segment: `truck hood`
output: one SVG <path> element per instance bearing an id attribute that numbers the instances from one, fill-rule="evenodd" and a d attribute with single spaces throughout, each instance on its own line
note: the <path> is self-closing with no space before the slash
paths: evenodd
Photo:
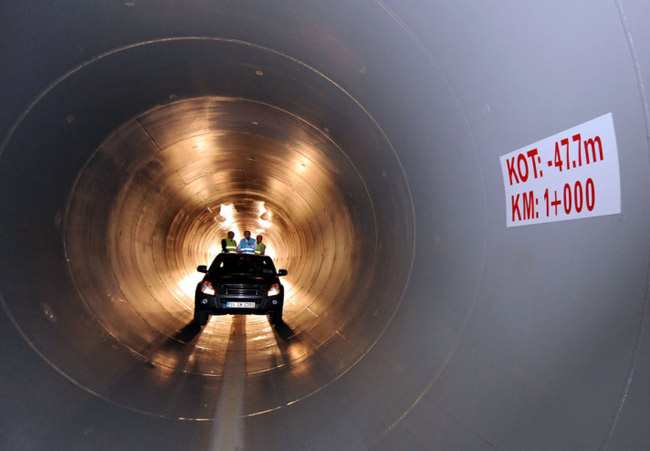
<path id="1" fill-rule="evenodd" d="M 243 275 L 238 274 L 230 275 L 213 275 L 209 274 L 206 278 L 211 282 L 215 284 L 252 284 L 256 285 L 267 284 L 269 285 L 275 282 L 277 278 L 273 276 L 266 276 Z"/>

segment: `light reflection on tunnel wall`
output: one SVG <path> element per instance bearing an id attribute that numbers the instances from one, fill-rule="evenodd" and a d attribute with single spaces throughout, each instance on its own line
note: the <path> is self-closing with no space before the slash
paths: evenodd
<path id="1" fill-rule="evenodd" d="M 201 277 L 195 266 L 210 263 L 220 248 L 220 241 L 231 229 L 239 240 L 245 230 L 262 234 L 277 267 L 286 269 L 284 319 L 293 337 L 309 336 L 308 342 L 294 337 L 279 360 L 273 357 L 278 342 L 265 317 L 248 317 L 246 331 L 251 348 L 247 354 L 248 372 L 255 375 L 286 366 L 295 378 L 307 371 L 306 359 L 356 319 L 347 313 L 359 308 L 369 287 L 367 280 L 376 265 L 373 238 L 377 233 L 372 202 L 364 182 L 344 153 L 307 124 L 265 105 L 243 100 L 205 98 L 179 102 L 152 110 L 123 125 L 104 142 L 85 166 L 72 194 L 66 221 L 66 241 L 70 257 L 70 270 L 85 305 L 114 339 L 156 364 L 179 370 L 208 375 L 217 374 L 210 351 L 224 357 L 232 317 L 213 317 L 194 345 L 198 351 L 186 363 L 151 351 L 151 344 L 165 335 L 173 340 L 175 331 L 192 319 L 194 287 Z M 349 363 L 356 361 L 359 350 L 351 346 Z M 318 388 L 306 386 L 302 397 Z M 292 141 L 283 141 L 273 136 L 288 135 Z M 98 205 L 95 200 L 101 196 L 109 201 Z M 348 198 L 355 198 L 354 208 L 347 206 Z"/>
<path id="2" fill-rule="evenodd" d="M 238 236 L 246 229 L 255 233 L 258 229 L 263 202 L 259 196 L 267 196 L 259 181 L 282 171 L 263 159 L 265 155 L 255 156 L 261 150 L 249 149 L 241 160 L 232 161 L 237 154 L 217 147 L 211 156 L 206 156 L 206 149 L 201 149 L 198 168 L 186 168 L 198 158 L 177 142 L 170 147 L 161 149 L 158 159 L 143 155 L 139 157 L 142 162 L 132 163 L 134 176 L 121 184 L 126 187 L 117 196 L 118 200 L 112 208 L 116 212 L 108 214 L 112 223 L 109 228 L 116 231 L 115 235 L 109 234 L 109 246 L 113 246 L 113 271 L 122 281 L 134 270 L 142 278 L 142 282 L 128 298 L 148 297 L 146 291 L 151 291 L 151 300 L 163 298 L 167 293 L 163 286 L 169 281 L 178 280 L 178 273 L 195 273 L 196 263 L 209 263 L 220 240 L 231 229 L 236 227 Z M 330 237 L 334 236 L 334 224 L 325 216 L 319 219 L 327 211 L 320 195 L 308 200 L 303 196 L 333 190 L 322 184 L 314 190 L 317 179 L 312 178 L 309 182 L 292 182 L 303 192 L 295 194 L 293 201 L 277 208 L 285 213 L 285 219 L 266 231 L 266 241 L 294 253 L 300 248 L 309 248 L 310 252 L 323 252 L 316 244 L 324 246 L 325 233 Z M 301 220 L 320 225 L 320 237 L 314 234 L 303 236 L 281 228 L 283 223 L 295 227 Z M 232 200 L 236 201 L 224 212 L 232 218 L 232 223 L 222 228 L 211 212 Z M 340 221 L 337 225 L 339 239 L 352 240 L 351 235 L 343 235 L 351 232 L 347 214 L 340 215 L 340 205 L 336 205 Z M 69 247 L 74 255 L 74 236 L 69 237 Z M 81 184 L 76 191 L 82 196 L 87 188 Z M 304 206 L 297 211 L 291 211 L 291 204 Z M 294 264 L 296 273 L 300 276 L 302 267 Z M 287 265 L 291 270 L 290 257 L 284 257 Z M 87 183 L 98 184 L 97 176 Z M 307 281 L 301 283 L 308 288 L 313 282 Z M 285 177 L 280 183 L 286 184 L 290 178 Z M 307 246 L 301 239 L 311 239 Z M 116 143 L 117 147 L 123 148 L 125 143 Z M 278 195 L 286 188 L 281 184 Z M 259 163 L 264 169 L 253 169 Z M 277 265 L 284 264 L 281 257 Z M 332 200 L 338 199 L 332 192 Z M 120 286 L 121 291 L 130 289 Z M 334 211 L 330 205 L 330 216 Z M 323 209 L 315 213 L 314 208 Z"/>

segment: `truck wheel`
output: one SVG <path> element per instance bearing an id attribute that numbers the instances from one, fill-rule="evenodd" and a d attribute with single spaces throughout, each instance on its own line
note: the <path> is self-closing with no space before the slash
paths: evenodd
<path id="1" fill-rule="evenodd" d="M 194 323 L 200 326 L 202 326 L 206 325 L 209 317 L 209 313 L 207 312 L 194 310 Z"/>

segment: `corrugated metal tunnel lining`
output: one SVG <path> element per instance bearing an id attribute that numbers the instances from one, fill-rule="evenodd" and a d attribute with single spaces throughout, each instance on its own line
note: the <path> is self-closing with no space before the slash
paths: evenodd
<path id="1" fill-rule="evenodd" d="M 383 198 L 378 209 L 373 208 L 379 187 L 360 178 L 352 161 L 323 132 L 283 111 L 245 99 L 205 98 L 174 102 L 147 112 L 121 127 L 99 147 L 83 170 L 71 196 L 65 219 L 65 246 L 71 274 L 82 303 L 112 337 L 143 360 L 168 371 L 222 377 L 233 317 L 218 318 L 187 346 L 195 347 L 187 361 L 178 362 L 176 347 L 170 352 L 155 345 L 163 340 L 174 342 L 175 332 L 192 319 L 194 288 L 203 275 L 196 272 L 197 262 L 209 263 L 215 257 L 221 238 L 232 228 L 239 236 L 245 228 L 264 235 L 278 267 L 288 267 L 284 335 L 279 344 L 266 319 L 247 318 L 246 374 L 253 378 L 278 378 L 274 371 L 285 373 L 286 399 L 251 398 L 243 410 L 250 416 L 278 408 L 311 395 L 349 369 L 368 349 L 384 329 L 400 300 L 409 270 L 393 270 L 393 258 L 408 259 L 413 247 L 386 237 L 385 227 L 376 225 L 377 218 L 406 237 L 412 233 L 411 207 L 399 165 L 395 159 L 374 180 L 384 182 L 392 173 L 393 200 L 406 196 L 406 201 L 392 206 Z M 147 400 L 140 406 L 129 390 L 112 398 L 117 403 L 156 415 L 211 420 L 215 409 L 213 402 L 194 405 L 169 403 L 161 392 L 162 407 L 153 407 Z M 352 156 L 372 152 L 382 160 L 381 135 L 349 116 L 349 123 L 362 132 Z M 337 366 L 318 364 L 318 348 L 339 348 Z M 370 285 L 375 273 L 386 274 L 387 281 L 380 285 Z M 102 392 L 102 385 L 93 380 L 84 383 L 92 391 Z M 383 144 L 384 159 L 390 161 L 390 146 Z M 363 339 L 358 338 L 358 330 L 366 330 Z M 292 381 L 297 371 L 300 382 Z M 104 378 L 116 376 L 104 371 Z"/>
<path id="2" fill-rule="evenodd" d="M 9 449 L 207 449 L 215 446 L 260 449 L 555 449 L 638 448 L 648 441 L 643 421 L 649 393 L 636 381 L 648 374 L 645 297 L 648 262 L 648 185 L 647 106 L 639 98 L 649 51 L 635 52 L 629 32 L 649 11 L 636 4 L 577 2 L 531 5 L 409 2 L 281 2 L 281 7 L 263 2 L 136 2 L 29 2 L 2 6 L 1 128 L 4 138 L 0 158 L 0 292 L 5 314 L 2 318 L 3 399 L 0 446 Z M 620 153 L 623 215 L 506 230 L 499 155 L 608 112 L 613 114 Z M 201 333 L 188 327 L 195 265 L 207 263 L 224 232 L 260 227 L 280 266 L 289 268 L 286 325 L 273 330 L 264 317 L 216 318 Z"/>

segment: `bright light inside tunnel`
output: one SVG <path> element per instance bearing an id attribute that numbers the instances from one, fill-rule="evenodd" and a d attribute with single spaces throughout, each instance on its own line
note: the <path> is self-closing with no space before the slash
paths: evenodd
<path id="1" fill-rule="evenodd" d="M 215 243 L 211 245 L 208 251 L 208 261 L 210 261 L 214 259 L 221 251 L 219 245 Z"/>
<path id="2" fill-rule="evenodd" d="M 205 151 L 208 147 L 207 142 L 206 144 L 206 139 L 204 136 L 196 137 L 196 141 L 194 146 L 193 146 L 197 151 L 201 152 Z"/>
<path id="3" fill-rule="evenodd" d="M 195 291 L 196 285 L 200 282 L 203 277 L 203 274 L 197 272 L 191 273 L 181 279 L 178 283 L 179 293 L 184 299 L 182 300 L 188 300 L 193 302 Z M 193 304 L 189 304 L 190 306 Z"/>
<path id="4" fill-rule="evenodd" d="M 230 204 L 221 204 L 220 209 L 219 215 L 219 219 L 223 224 L 224 227 L 228 227 L 232 226 L 234 222 L 234 218 L 235 210 L 234 205 Z"/>
<path id="5" fill-rule="evenodd" d="M 266 208 L 264 200 L 257 203 L 258 205 L 259 219 L 258 221 L 263 229 L 270 228 L 272 220 L 272 213 Z"/>
<path id="6" fill-rule="evenodd" d="M 293 305 L 294 305 L 295 307 L 296 303 L 293 299 L 295 294 L 295 291 L 291 283 L 284 278 L 281 281 L 281 282 L 285 289 L 285 306 L 287 301 L 288 302 Z"/>
<path id="7" fill-rule="evenodd" d="M 307 163 L 306 159 L 301 159 L 301 160 L 297 162 L 296 167 L 298 172 L 301 173 L 305 172 L 307 169 Z"/>

